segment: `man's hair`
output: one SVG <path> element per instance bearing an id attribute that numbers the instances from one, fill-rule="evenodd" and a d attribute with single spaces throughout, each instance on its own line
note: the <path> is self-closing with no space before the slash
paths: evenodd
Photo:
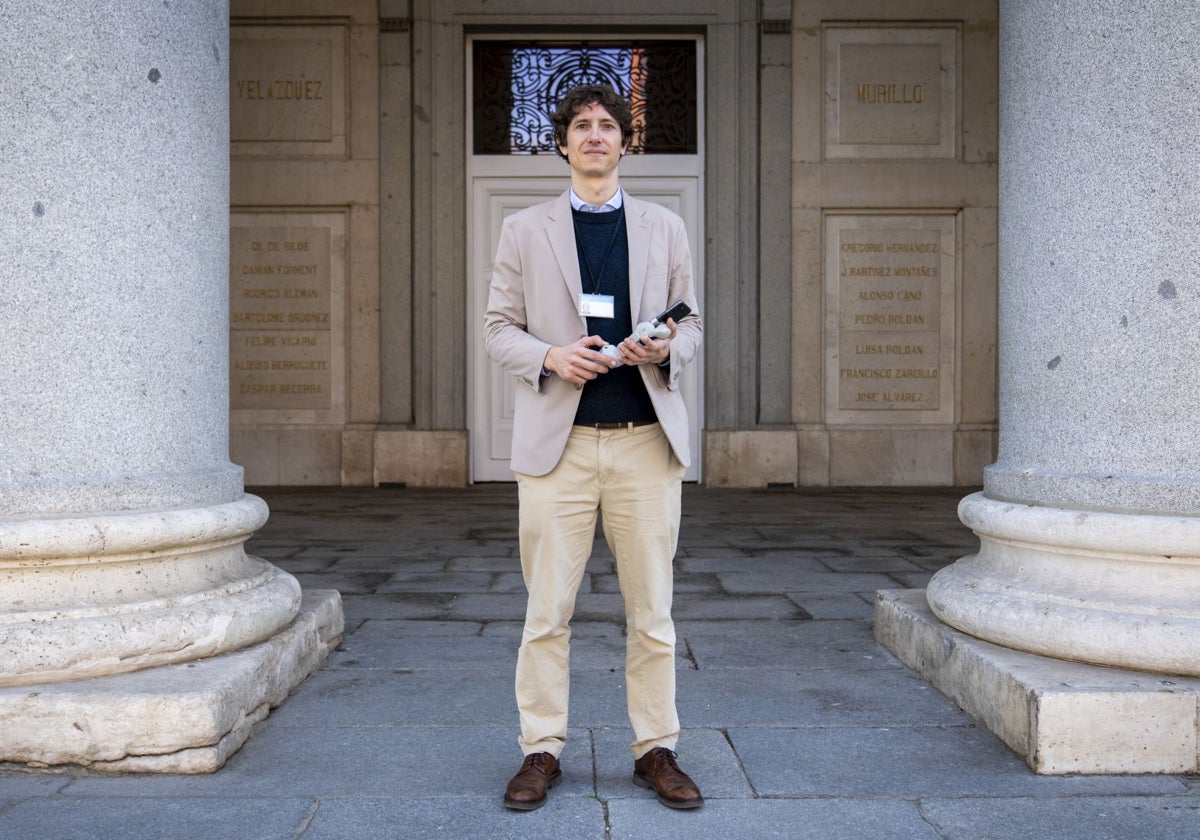
<path id="1" fill-rule="evenodd" d="M 565 93 L 559 103 L 557 109 L 551 116 L 554 132 L 555 147 L 561 157 L 566 158 L 560 147 L 567 145 L 567 132 L 571 123 L 580 111 L 593 104 L 600 104 L 620 126 L 622 137 L 622 148 L 627 147 L 633 136 L 632 112 L 628 101 L 607 84 L 587 84 L 573 87 Z"/>

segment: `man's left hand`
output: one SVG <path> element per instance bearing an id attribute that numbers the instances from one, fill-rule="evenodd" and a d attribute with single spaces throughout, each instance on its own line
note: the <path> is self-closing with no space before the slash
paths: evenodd
<path id="1" fill-rule="evenodd" d="M 666 323 L 670 330 L 670 335 L 662 339 L 647 337 L 637 340 L 631 337 L 625 339 L 618 345 L 621 355 L 621 360 L 624 364 L 631 365 L 651 364 L 660 365 L 666 362 L 670 357 L 670 343 L 676 335 L 676 322 L 672 319 L 668 319 Z"/>

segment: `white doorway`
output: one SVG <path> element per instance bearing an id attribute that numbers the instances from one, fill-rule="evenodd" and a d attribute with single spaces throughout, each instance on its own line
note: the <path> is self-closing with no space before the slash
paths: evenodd
<path id="1" fill-rule="evenodd" d="M 516 381 L 490 361 L 482 344 L 482 324 L 501 223 L 507 215 L 562 193 L 569 185 L 569 168 L 557 154 L 474 154 L 472 142 L 472 109 L 468 103 L 467 134 L 468 344 L 468 411 L 470 419 L 471 481 L 514 481 L 509 465 Z M 696 42 L 696 135 L 698 142 L 694 154 L 630 154 L 621 161 L 621 184 L 632 196 L 662 204 L 684 219 L 692 254 L 697 297 L 703 308 L 704 294 L 703 182 L 702 45 L 693 35 L 688 39 Z M 690 415 L 692 461 L 684 480 L 700 481 L 701 455 L 703 352 L 684 372 L 681 387 Z M 467 42 L 467 81 L 471 86 L 472 37 Z M 603 41 L 595 36 L 589 36 L 589 44 Z M 467 103 L 474 101 L 468 89 Z"/>

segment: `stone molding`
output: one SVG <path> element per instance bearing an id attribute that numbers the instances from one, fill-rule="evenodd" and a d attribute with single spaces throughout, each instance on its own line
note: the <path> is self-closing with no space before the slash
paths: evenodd
<path id="1" fill-rule="evenodd" d="M 1200 604 L 1194 594 L 1200 581 L 1200 518 L 1045 507 L 995 500 L 976 492 L 959 503 L 959 518 L 981 538 L 980 551 L 936 573 L 928 587 L 929 605 L 939 619 L 963 632 L 1009 648 L 1062 659 L 1169 674 L 1200 676 Z"/>
<path id="2" fill-rule="evenodd" d="M 247 495 L 237 501 L 208 507 L 89 516 L 0 521 L 0 587 L 5 592 L 7 605 L 0 613 L 0 686 L 30 685 L 115 674 L 203 658 L 240 649 L 271 637 L 295 617 L 300 603 L 300 588 L 294 577 L 262 560 L 245 554 L 242 543 L 268 519 L 267 505 L 259 498 Z"/>

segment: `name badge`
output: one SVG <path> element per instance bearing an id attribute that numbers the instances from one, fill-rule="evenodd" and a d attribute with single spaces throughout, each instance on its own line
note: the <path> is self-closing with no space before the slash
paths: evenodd
<path id="1" fill-rule="evenodd" d="M 615 299 L 612 295 L 589 294 L 580 294 L 579 303 L 579 314 L 585 317 L 610 319 L 615 317 Z"/>

